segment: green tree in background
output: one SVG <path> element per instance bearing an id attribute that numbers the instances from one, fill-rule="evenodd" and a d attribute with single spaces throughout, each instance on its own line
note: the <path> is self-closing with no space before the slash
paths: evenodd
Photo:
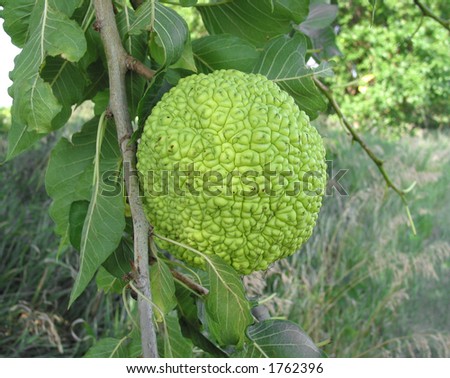
<path id="1" fill-rule="evenodd" d="M 334 91 L 344 113 L 360 128 L 397 136 L 416 127 L 435 128 L 447 127 L 450 121 L 450 112 L 448 102 L 450 95 L 450 69 L 449 62 L 450 41 L 448 31 L 432 19 L 423 16 L 419 8 L 411 2 L 390 0 L 378 1 L 349 0 L 339 2 L 340 10 L 337 26 L 338 34 L 338 43 L 343 55 L 336 59 Z M 434 1 L 429 4 L 446 19 L 450 13 L 448 1 Z"/>

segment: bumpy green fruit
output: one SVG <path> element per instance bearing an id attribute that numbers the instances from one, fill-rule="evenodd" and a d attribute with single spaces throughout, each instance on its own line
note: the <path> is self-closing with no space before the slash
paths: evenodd
<path id="1" fill-rule="evenodd" d="M 317 218 L 326 184 L 325 152 L 322 140 L 304 112 L 299 110 L 292 97 L 262 75 L 247 74 L 233 70 L 220 70 L 208 75 L 200 74 L 181 79 L 178 85 L 165 94 L 146 122 L 138 150 L 138 167 L 143 185 L 145 211 L 156 232 L 198 250 L 207 255 L 218 255 L 242 274 L 265 269 L 273 262 L 292 254 L 310 237 Z M 162 246 L 179 258 L 200 267 L 205 267 L 205 259 L 192 251 L 163 242 Z"/>

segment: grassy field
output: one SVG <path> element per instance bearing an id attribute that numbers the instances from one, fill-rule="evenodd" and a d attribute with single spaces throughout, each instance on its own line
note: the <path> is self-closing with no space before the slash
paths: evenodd
<path id="1" fill-rule="evenodd" d="M 329 356 L 345 357 L 420 356 L 450 357 L 450 302 L 448 291 L 450 284 L 450 232 L 448 225 L 450 218 L 450 137 L 439 132 L 404 138 L 396 142 L 387 142 L 368 136 L 367 140 L 375 151 L 386 158 L 388 171 L 392 173 L 393 179 L 405 187 L 416 181 L 416 187 L 409 197 L 411 210 L 417 229 L 417 236 L 413 235 L 408 225 L 405 211 L 398 196 L 387 190 L 373 163 L 341 132 L 323 127 L 322 133 L 327 141 L 328 158 L 333 162 L 334 174 L 340 169 L 349 170 L 340 182 L 348 192 L 347 197 L 335 193 L 326 198 L 314 235 L 300 253 L 278 263 L 267 272 L 245 278 L 250 293 L 263 296 L 276 293 L 275 297 L 266 302 L 273 316 L 287 317 L 299 323 Z M 77 264 L 77 255 L 71 250 L 59 251 L 59 244 L 52 232 L 53 225 L 47 214 L 49 203 L 43 184 L 44 170 L 52 140 L 48 140 L 38 148 L 1 167 L 0 172 L 1 195 L 0 202 L 0 356 L 22 357 L 43 356 L 81 356 L 94 338 L 120 334 L 128 323 L 119 298 L 100 294 L 93 285 L 76 304 L 68 310 L 67 303 Z M 1 135 L 0 155 L 4 157 L 5 141 Z"/>
<path id="2" fill-rule="evenodd" d="M 349 196 L 334 194 L 326 198 L 315 233 L 302 251 L 289 259 L 280 262 L 267 273 L 252 279 L 249 284 L 257 292 L 279 294 L 269 304 L 273 315 L 286 316 L 302 325 L 317 343 L 322 343 L 325 352 L 333 357 L 450 357 L 450 297 L 448 293 L 450 285 L 450 230 L 448 226 L 450 218 L 450 139 L 447 135 L 434 133 L 413 137 L 404 136 L 399 142 L 385 142 L 373 137 L 365 138 L 375 151 L 386 158 L 386 166 L 395 182 L 406 188 L 414 181 L 418 184 L 408 197 L 417 232 L 415 237 L 409 227 L 405 210 L 400 199 L 392 190 L 388 191 L 374 164 L 363 154 L 357 144 L 353 145 L 345 134 L 324 129 L 322 133 L 327 139 L 328 158 L 333 162 L 334 174 L 340 169 L 348 169 L 347 173 L 340 181 L 347 191 Z"/>
<path id="3" fill-rule="evenodd" d="M 59 239 L 53 233 L 54 225 L 47 212 L 51 202 L 46 193 L 44 185 L 45 170 L 51 146 L 55 143 L 54 137 L 49 137 L 33 150 L 0 167 L 0 357 L 47 357 L 62 356 L 67 357 L 82 356 L 91 344 L 93 339 L 119 333 L 126 321 L 125 313 L 120 305 L 120 299 L 98 293 L 94 284 L 90 286 L 79 302 L 67 309 L 69 295 L 75 278 L 78 259 L 77 253 L 70 249 L 59 249 Z M 4 157 L 6 150 L 6 134 L 0 131 L 0 157 Z M 80 120 L 75 116 L 72 120 L 71 128 L 76 129 Z"/>

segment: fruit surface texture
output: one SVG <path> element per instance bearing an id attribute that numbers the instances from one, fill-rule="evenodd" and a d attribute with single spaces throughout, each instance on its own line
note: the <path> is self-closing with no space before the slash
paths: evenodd
<path id="1" fill-rule="evenodd" d="M 144 207 L 148 218 L 158 234 L 188 246 L 206 255 L 217 255 L 242 274 L 266 269 L 275 261 L 293 254 L 311 236 L 321 205 L 326 183 L 325 151 L 322 139 L 304 112 L 300 110 L 291 96 L 265 77 L 258 74 L 248 74 L 233 70 L 220 70 L 207 75 L 200 74 L 181 79 L 178 84 L 163 96 L 146 121 L 138 149 L 138 167 L 144 198 Z M 205 258 L 194 251 L 162 241 L 159 245 L 169 251 L 176 257 L 198 267 L 205 268 Z"/>

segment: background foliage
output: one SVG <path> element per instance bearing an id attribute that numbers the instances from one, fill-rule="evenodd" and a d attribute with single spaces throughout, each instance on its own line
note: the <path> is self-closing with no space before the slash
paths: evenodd
<path id="1" fill-rule="evenodd" d="M 423 17 L 419 9 L 410 2 L 390 0 L 380 1 L 347 0 L 339 2 L 340 9 L 336 26 L 338 33 L 338 42 L 342 55 L 336 59 L 334 89 L 339 102 L 345 114 L 358 126 L 363 129 L 390 135 L 399 135 L 416 127 L 441 128 L 448 126 L 450 119 L 450 109 L 448 105 L 450 94 L 450 68 L 448 63 L 450 47 L 448 31 L 431 19 Z M 450 7 L 448 1 L 434 1 L 429 4 L 444 18 L 450 18 Z"/>

